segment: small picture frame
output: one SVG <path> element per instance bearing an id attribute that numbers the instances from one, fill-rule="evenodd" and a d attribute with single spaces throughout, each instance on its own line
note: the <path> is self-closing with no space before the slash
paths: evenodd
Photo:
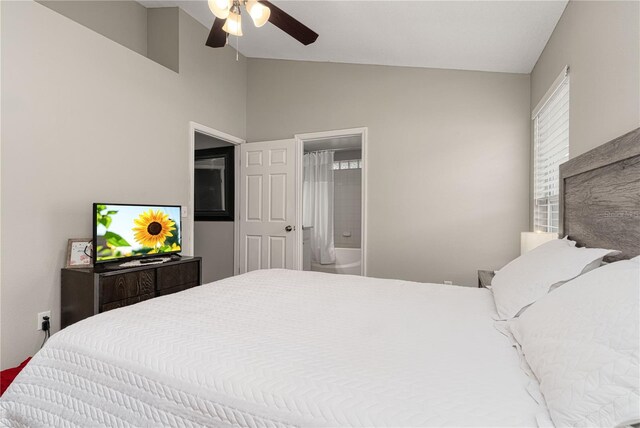
<path id="1" fill-rule="evenodd" d="M 69 239 L 68 242 L 66 262 L 66 268 L 83 268 L 92 267 L 92 251 L 91 247 L 92 243 L 92 239 L 88 238 L 82 238 L 78 239 Z"/>

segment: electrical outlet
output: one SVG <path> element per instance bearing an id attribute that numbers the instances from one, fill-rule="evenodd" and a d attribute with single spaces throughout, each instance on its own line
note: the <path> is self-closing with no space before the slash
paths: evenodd
<path id="1" fill-rule="evenodd" d="M 448 280 L 445 280 L 444 283 L 446 285 L 453 285 L 453 282 Z"/>
<path id="2" fill-rule="evenodd" d="M 51 310 L 39 313 L 38 312 L 37 319 L 37 331 L 42 331 L 42 322 L 44 321 L 44 317 L 46 316 L 50 317 L 49 318 L 51 322 Z"/>

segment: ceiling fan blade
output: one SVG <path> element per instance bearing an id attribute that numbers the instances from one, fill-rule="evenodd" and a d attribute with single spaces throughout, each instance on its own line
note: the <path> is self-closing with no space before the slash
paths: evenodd
<path id="1" fill-rule="evenodd" d="M 226 44 L 226 32 L 222 30 L 225 21 L 216 17 L 211 29 L 210 33 L 206 42 L 206 46 L 214 48 L 224 47 Z"/>
<path id="2" fill-rule="evenodd" d="M 274 25 L 300 42 L 305 45 L 308 45 L 316 41 L 318 34 L 279 8 L 269 1 L 265 0 L 257 0 L 259 1 L 271 10 L 269 21 Z"/>

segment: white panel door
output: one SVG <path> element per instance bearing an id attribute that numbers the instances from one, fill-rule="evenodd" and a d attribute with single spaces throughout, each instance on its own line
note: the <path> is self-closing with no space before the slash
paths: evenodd
<path id="1" fill-rule="evenodd" d="M 296 242 L 295 205 L 295 140 L 280 140 L 264 142 L 249 143 L 241 145 L 240 230 L 240 273 L 261 269 L 281 268 L 294 269 L 294 246 Z"/>

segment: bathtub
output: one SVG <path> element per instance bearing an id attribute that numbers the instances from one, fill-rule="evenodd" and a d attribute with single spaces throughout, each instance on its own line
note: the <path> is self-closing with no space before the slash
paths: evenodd
<path id="1" fill-rule="evenodd" d="M 336 258 L 336 262 L 333 264 L 327 264 L 323 265 L 315 262 L 311 262 L 311 270 L 319 272 L 344 274 L 357 275 L 361 275 L 361 248 L 335 248 Z"/>

